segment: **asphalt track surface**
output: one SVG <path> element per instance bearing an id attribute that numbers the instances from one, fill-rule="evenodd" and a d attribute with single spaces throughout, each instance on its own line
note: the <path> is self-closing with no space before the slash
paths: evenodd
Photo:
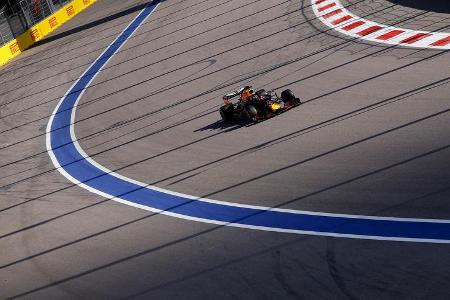
<path id="1" fill-rule="evenodd" d="M 307 1 L 169 1 L 163 1 L 153 14 L 114 57 L 86 91 L 77 110 L 75 131 L 82 148 L 101 164 L 131 178 L 177 192 L 245 204 L 322 212 L 416 218 L 450 219 L 449 184 L 449 54 L 442 51 L 388 47 L 349 39 L 331 31 L 315 19 Z M 449 295 L 449 246 L 444 244 L 414 243 L 295 235 L 212 225 L 155 214 L 106 199 L 77 187 L 55 171 L 45 149 L 45 128 L 53 109 L 71 85 L 137 14 L 146 2 L 101 0 L 42 43 L 0 70 L 1 169 L 0 298 L 14 297 L 36 299 L 63 298 L 85 299 L 209 298 L 270 299 L 274 298 L 357 299 L 447 299 Z M 217 111 L 223 93 L 250 82 L 256 87 L 291 88 L 306 103 L 284 114 L 252 126 L 221 123 Z M 350 11 L 378 22 L 383 11 L 398 16 L 385 22 L 399 27 L 450 32 L 447 14 L 423 11 L 385 1 L 346 1 Z"/>

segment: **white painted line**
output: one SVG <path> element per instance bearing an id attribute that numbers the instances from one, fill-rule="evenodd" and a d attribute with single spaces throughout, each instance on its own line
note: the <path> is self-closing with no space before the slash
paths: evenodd
<path id="1" fill-rule="evenodd" d="M 159 0 L 155 0 L 144 9 L 77 80 L 59 102 L 48 122 L 46 134 L 46 142 L 47 150 L 56 169 L 71 182 L 94 193 L 115 201 L 146 210 L 174 217 L 213 224 L 268 231 L 363 239 L 369 239 L 395 241 L 407 241 L 437 243 L 450 243 L 450 220 L 400 218 L 324 213 L 248 205 L 202 198 L 166 190 L 131 179 L 116 173 L 99 164 L 86 154 L 79 144 L 75 135 L 74 125 L 77 106 L 85 90 L 106 64 L 150 15 L 159 4 Z M 322 11 L 329 10 L 325 7 Z"/>

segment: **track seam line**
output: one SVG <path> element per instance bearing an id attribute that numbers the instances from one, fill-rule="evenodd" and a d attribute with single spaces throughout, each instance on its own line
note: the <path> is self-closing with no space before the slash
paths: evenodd
<path id="1" fill-rule="evenodd" d="M 74 128 L 76 108 L 85 91 L 100 71 L 158 6 L 161 0 L 155 0 L 145 7 L 129 25 L 68 90 L 55 109 L 49 121 L 46 132 L 46 146 L 52 161 L 58 171 L 73 183 L 92 192 L 118 202 L 162 214 L 179 218 L 213 224 L 278 232 L 363 239 L 441 243 L 450 243 L 450 220 L 442 220 L 384 217 L 326 213 L 256 206 L 207 199 L 166 190 L 122 176 L 100 165 L 87 155 L 77 141 Z M 448 149 L 450 145 L 398 162 L 395 166 Z"/>

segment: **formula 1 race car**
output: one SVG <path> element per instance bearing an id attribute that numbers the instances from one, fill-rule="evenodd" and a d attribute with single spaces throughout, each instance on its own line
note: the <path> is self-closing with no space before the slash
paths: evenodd
<path id="1" fill-rule="evenodd" d="M 286 111 L 301 104 L 300 99 L 296 97 L 291 90 L 287 89 L 282 92 L 280 97 L 273 91 L 267 91 L 263 89 L 259 90 L 255 93 L 250 85 L 227 94 L 223 96 L 224 105 L 220 107 L 220 114 L 223 121 L 241 120 L 247 122 L 255 122 L 266 119 Z M 238 101 L 233 102 L 234 98 Z"/>

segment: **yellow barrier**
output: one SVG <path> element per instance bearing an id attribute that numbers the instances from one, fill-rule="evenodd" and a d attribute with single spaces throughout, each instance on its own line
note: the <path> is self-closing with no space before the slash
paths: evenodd
<path id="1" fill-rule="evenodd" d="M 9 42 L 0 48 L 0 66 L 3 65 L 10 60 L 15 57 L 38 41 L 42 39 L 47 35 L 78 14 L 97 0 L 73 0 L 72 2 L 64 6 L 48 17 L 38 23 L 20 35 L 15 39 Z"/>

